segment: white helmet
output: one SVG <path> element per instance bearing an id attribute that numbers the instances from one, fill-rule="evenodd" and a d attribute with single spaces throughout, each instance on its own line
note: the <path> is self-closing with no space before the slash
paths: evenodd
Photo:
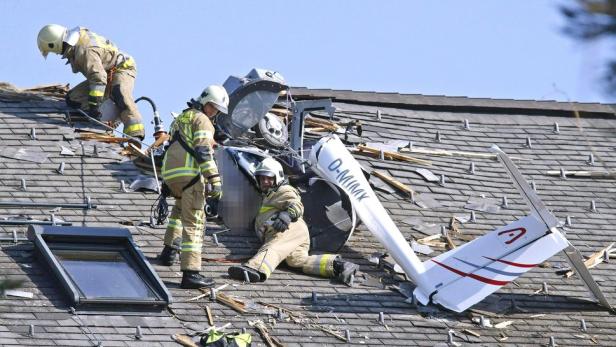
<path id="1" fill-rule="evenodd" d="M 210 85 L 196 98 L 195 102 L 201 105 L 201 107 L 205 106 L 207 103 L 211 103 L 214 107 L 222 113 L 226 114 L 229 103 L 229 97 L 225 88 L 219 85 Z"/>
<path id="2" fill-rule="evenodd" d="M 274 177 L 275 179 L 274 185 L 279 186 L 282 182 L 284 178 L 284 174 L 282 166 L 278 161 L 270 157 L 266 157 L 256 168 L 255 173 L 255 177 L 261 176 Z"/>
<path id="3" fill-rule="evenodd" d="M 65 38 L 68 31 L 66 27 L 60 25 L 54 24 L 50 24 L 45 26 L 40 30 L 38 34 L 37 41 L 38 47 L 40 51 L 44 58 L 46 58 L 49 52 L 60 54 L 62 53 L 63 42 Z"/>

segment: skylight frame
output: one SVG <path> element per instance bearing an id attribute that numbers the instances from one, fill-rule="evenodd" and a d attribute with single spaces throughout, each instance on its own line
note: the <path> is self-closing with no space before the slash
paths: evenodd
<path id="1" fill-rule="evenodd" d="M 134 307 L 144 307 L 159 308 L 164 307 L 171 303 L 172 298 L 168 290 L 133 240 L 129 230 L 124 228 L 88 227 L 66 227 L 30 225 L 28 229 L 28 238 L 33 242 L 38 255 L 41 259 L 51 270 L 69 298 L 74 307 L 100 306 L 107 307 L 111 305 L 128 305 Z M 79 288 L 76 282 L 54 254 L 55 250 L 71 250 L 82 251 L 94 250 L 106 252 L 121 252 L 128 265 L 139 277 L 147 287 L 154 295 L 156 299 L 142 299 L 119 297 L 88 298 L 84 291 Z"/>

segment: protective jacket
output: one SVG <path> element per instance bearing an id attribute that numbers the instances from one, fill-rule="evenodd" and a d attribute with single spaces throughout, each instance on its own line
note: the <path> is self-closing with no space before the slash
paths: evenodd
<path id="1" fill-rule="evenodd" d="M 281 211 L 287 211 L 293 220 L 297 221 L 291 224 L 299 223 L 298 227 L 307 229 L 305 222 L 300 217 L 303 215 L 304 209 L 299 193 L 295 188 L 287 184 L 283 184 L 276 189 L 272 189 L 264 198 L 261 207 L 255 220 L 255 230 L 258 236 L 262 239 L 264 233 L 271 230 L 272 219 Z"/>
<path id="2" fill-rule="evenodd" d="M 205 228 L 205 221 L 204 208 L 206 192 L 205 182 L 206 178 L 211 185 L 220 184 L 217 167 L 213 157 L 214 133 L 214 128 L 208 117 L 203 113 L 195 109 L 190 108 L 185 110 L 175 119 L 170 128 L 171 144 L 167 149 L 163 158 L 162 177 L 175 199 L 175 203 L 170 215 L 164 241 L 166 246 L 171 246 L 181 237 L 181 270 L 200 271 L 203 236 Z"/>
<path id="3" fill-rule="evenodd" d="M 200 174 L 211 183 L 219 180 L 217 167 L 214 158 L 213 144 L 215 144 L 214 137 L 214 127 L 208 117 L 203 113 L 195 109 L 190 108 L 183 111 L 174 121 L 171 125 L 170 134 L 172 141 L 163 158 L 162 175 L 164 181 L 168 183 L 187 184 L 194 180 Z M 192 153 L 185 148 L 182 142 L 192 150 Z"/>
<path id="4" fill-rule="evenodd" d="M 132 57 L 120 51 L 111 41 L 84 28 L 79 28 L 77 33 L 68 33 L 79 36 L 76 44 L 67 48 L 62 56 L 68 60 L 74 73 L 81 73 L 86 77 L 86 81 L 78 85 L 67 94 L 67 101 L 75 106 L 85 108 L 85 100 L 90 109 L 98 107 L 105 97 L 110 97 L 114 102 L 120 111 L 120 117 L 124 125 L 124 132 L 132 136 L 143 136 L 144 128 L 141 116 L 132 98 L 132 92 L 136 75 L 136 64 Z"/>
<path id="5" fill-rule="evenodd" d="M 302 217 L 304 209 L 298 190 L 287 184 L 283 184 L 277 188 L 271 191 L 264 197 L 262 206 L 255 220 L 255 230 L 264 243 L 256 254 L 245 265 L 256 270 L 261 274 L 263 280 L 267 279 L 280 263 L 284 260 L 290 267 L 299 268 L 305 273 L 325 277 L 331 277 L 334 273 L 333 264 L 338 255 L 332 254 L 309 255 L 310 243 L 310 237 L 308 228 Z M 282 210 L 288 212 L 293 221 L 289 225 L 287 230 L 279 232 L 272 228 L 272 222 Z"/>

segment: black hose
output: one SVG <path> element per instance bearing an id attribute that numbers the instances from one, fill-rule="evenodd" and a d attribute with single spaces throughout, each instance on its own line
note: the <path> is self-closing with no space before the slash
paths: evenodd
<path id="1" fill-rule="evenodd" d="M 148 102 L 151 106 L 153 110 L 153 112 L 156 112 L 157 110 L 156 106 L 154 102 L 151 98 L 145 96 L 141 96 L 135 100 L 135 103 L 140 102 L 138 101 L 144 100 Z"/>

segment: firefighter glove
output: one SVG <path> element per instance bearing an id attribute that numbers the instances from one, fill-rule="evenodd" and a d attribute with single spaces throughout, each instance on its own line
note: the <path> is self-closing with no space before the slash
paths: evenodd
<path id="1" fill-rule="evenodd" d="M 292 221 L 291 217 L 287 211 L 281 211 L 283 212 L 279 212 L 275 220 L 273 221 L 272 226 L 273 229 L 278 232 L 282 232 L 288 229 L 289 225 Z"/>
<path id="2" fill-rule="evenodd" d="M 220 180 L 211 183 L 211 190 L 209 193 L 209 197 L 219 200 L 221 198 L 222 194 L 222 186 Z"/>

